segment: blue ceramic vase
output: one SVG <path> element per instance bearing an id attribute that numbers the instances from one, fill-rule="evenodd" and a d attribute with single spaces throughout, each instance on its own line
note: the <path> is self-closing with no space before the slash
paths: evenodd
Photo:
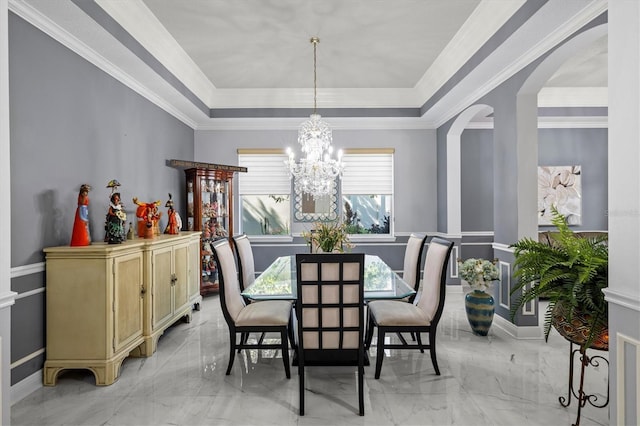
<path id="1" fill-rule="evenodd" d="M 466 294 L 465 299 L 465 308 L 468 321 L 474 334 L 482 336 L 486 336 L 491 326 L 495 310 L 493 297 L 489 294 L 479 290 L 474 290 Z"/>

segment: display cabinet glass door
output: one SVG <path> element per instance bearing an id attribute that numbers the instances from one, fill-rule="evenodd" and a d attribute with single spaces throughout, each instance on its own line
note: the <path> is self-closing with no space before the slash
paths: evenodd
<path id="1" fill-rule="evenodd" d="M 213 257 L 211 242 L 221 238 L 228 238 L 232 233 L 233 222 L 231 208 L 231 185 L 233 173 L 220 170 L 196 169 L 185 170 L 187 188 L 186 192 L 187 200 L 187 230 L 201 231 L 201 274 L 200 291 L 202 295 L 218 290 L 218 280 L 217 269 Z"/>

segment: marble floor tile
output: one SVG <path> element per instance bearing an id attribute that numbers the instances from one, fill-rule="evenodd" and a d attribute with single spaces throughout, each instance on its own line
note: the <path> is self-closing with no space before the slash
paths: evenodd
<path id="1" fill-rule="evenodd" d="M 448 294 L 444 313 L 438 329 L 438 358 L 441 375 L 436 377 L 428 353 L 422 354 L 418 351 L 387 351 L 379 381 L 373 378 L 374 366 L 367 367 L 365 374 L 365 417 L 358 416 L 357 378 L 355 367 L 317 367 L 306 369 L 306 416 L 298 416 L 298 370 L 293 366 L 291 379 L 286 379 L 280 351 L 244 351 L 236 357 L 231 375 L 225 375 L 228 358 L 228 332 L 216 294 L 206 297 L 190 323 L 180 322 L 168 329 L 159 340 L 157 352 L 149 358 L 127 358 L 123 363 L 119 379 L 112 386 L 96 387 L 92 373 L 80 370 L 61 373 L 55 387 L 41 387 L 11 407 L 11 425 L 482 425 L 571 425 L 575 420 L 578 405 L 574 397 L 569 408 L 562 407 L 557 398 L 568 394 L 569 343 L 553 331 L 547 343 L 542 340 L 515 340 L 494 325 L 487 337 L 473 335 L 466 320 L 462 294 Z M 607 396 L 607 366 L 602 366 L 588 370 L 585 387 L 588 393 L 596 393 L 602 402 Z M 587 405 L 582 411 L 581 425 L 609 425 L 609 407 L 597 408 Z M 375 364 L 375 345 L 368 355 Z"/>

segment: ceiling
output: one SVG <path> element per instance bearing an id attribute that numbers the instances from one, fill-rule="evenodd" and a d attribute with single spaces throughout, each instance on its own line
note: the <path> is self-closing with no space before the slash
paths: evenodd
<path id="1" fill-rule="evenodd" d="M 450 81 L 463 82 L 480 96 L 492 88 L 485 83 L 503 74 L 502 81 L 553 46 L 563 27 L 577 29 L 606 9 L 606 0 L 353 0 L 92 0 L 10 0 L 10 9 L 46 31 L 98 65 L 194 127 L 206 126 L 217 118 L 293 117 L 306 115 L 313 104 L 313 46 L 309 40 L 314 36 L 321 38 L 317 48 L 317 103 L 324 115 L 343 117 L 367 115 L 417 119 L 435 125 L 449 118 L 462 103 L 470 101 L 468 93 L 456 93 Z M 549 106 L 562 106 L 558 93 L 568 93 L 577 88 L 597 96 L 579 101 L 587 106 L 606 106 L 607 66 L 607 36 L 583 51 L 579 51 L 550 78 L 544 91 L 553 92 Z"/>

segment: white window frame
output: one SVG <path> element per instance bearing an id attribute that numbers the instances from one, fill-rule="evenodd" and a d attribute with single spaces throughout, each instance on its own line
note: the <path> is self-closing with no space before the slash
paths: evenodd
<path id="1" fill-rule="evenodd" d="M 340 183 L 341 187 L 340 199 L 342 204 L 342 195 L 357 195 L 370 194 L 389 195 L 391 199 L 389 234 L 350 234 L 351 241 L 394 240 L 394 207 L 395 203 L 394 184 L 394 156 L 395 150 L 391 148 L 365 149 L 346 149 L 343 156 L 344 170 Z M 344 220 L 344 208 L 341 207 L 341 220 Z"/>
<path id="2" fill-rule="evenodd" d="M 247 167 L 247 173 L 238 174 L 238 229 L 243 232 L 242 225 L 243 221 L 242 214 L 242 195 L 258 195 L 289 194 L 290 207 L 293 203 L 290 177 L 284 164 L 288 157 L 284 149 L 237 149 L 238 164 L 243 167 Z M 284 239 L 291 240 L 291 229 L 293 225 L 293 216 L 289 214 L 289 235 L 249 235 L 250 240 L 275 240 L 280 241 Z"/>

